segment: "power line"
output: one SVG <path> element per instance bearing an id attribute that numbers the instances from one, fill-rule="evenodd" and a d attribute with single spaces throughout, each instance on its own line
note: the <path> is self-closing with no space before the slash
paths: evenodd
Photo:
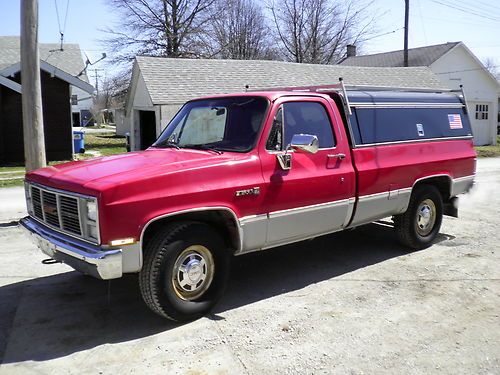
<path id="1" fill-rule="evenodd" d="M 421 7 L 421 4 L 420 0 L 417 0 L 417 4 L 419 15 L 420 20 L 424 36 L 425 43 L 428 44 L 427 35 L 424 22 L 423 19 Z"/>
<path id="2" fill-rule="evenodd" d="M 460 21 L 460 25 L 467 25 L 491 28 L 492 24 L 488 22 L 494 22 L 492 21 L 487 21 L 487 20 L 481 23 L 477 23 L 464 21 Z M 425 16 L 425 21 L 431 20 L 448 23 L 451 23 L 455 25 L 457 24 L 457 20 L 448 18 L 441 18 L 435 17 Z M 411 13 L 411 15 L 416 15 L 413 13 Z M 477 21 L 480 22 L 482 21 Z"/>
<path id="3" fill-rule="evenodd" d="M 400 27 L 400 28 L 387 32 L 370 37 L 370 38 L 359 40 L 359 42 L 363 42 L 367 41 L 383 36 L 394 33 L 400 30 L 404 29 L 404 27 Z"/>
<path id="4" fill-rule="evenodd" d="M 499 15 L 500 14 L 492 14 L 492 12 L 490 9 L 486 9 L 481 7 L 476 4 L 464 3 L 464 2 L 457 4 L 456 3 L 449 0 L 440 0 L 443 2 L 447 4 L 463 10 L 470 13 L 476 14 L 480 14 L 482 17 L 487 18 L 493 18 L 498 19 Z"/>
<path id="5" fill-rule="evenodd" d="M 482 14 L 472 9 L 456 4 L 452 4 L 445 2 L 447 0 L 431 0 L 432 2 L 463 12 L 469 14 L 475 15 L 482 18 L 491 20 L 496 21 L 500 21 L 500 18 L 489 16 L 491 15 Z"/>
<path id="6" fill-rule="evenodd" d="M 468 3 L 469 6 L 471 6 L 474 8 L 478 8 L 483 11 L 485 11 L 489 13 L 494 12 L 499 12 L 496 14 L 500 14 L 500 7 L 497 7 L 480 0 L 475 0 L 474 3 Z M 462 3 L 466 3 L 467 5 L 467 2 L 466 2 L 462 0 Z M 480 6 L 484 7 L 482 8 L 478 7 Z"/>
<path id="7" fill-rule="evenodd" d="M 59 29 L 60 37 L 60 50 L 63 50 L 63 46 L 64 34 L 66 27 L 69 5 L 69 0 L 67 0 L 66 5 L 66 10 L 64 19 L 63 28 L 61 28 L 61 24 L 60 19 L 58 7 L 57 0 L 54 0 L 58 25 Z"/>

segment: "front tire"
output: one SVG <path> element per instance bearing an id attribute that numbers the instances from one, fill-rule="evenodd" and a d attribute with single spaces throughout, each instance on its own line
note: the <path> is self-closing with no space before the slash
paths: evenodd
<path id="1" fill-rule="evenodd" d="M 403 245 L 416 250 L 427 248 L 432 244 L 439 232 L 441 226 L 443 213 L 443 206 L 441 194 L 437 188 L 431 185 L 420 185 L 415 188 L 411 196 L 407 211 L 403 214 L 394 216 L 394 225 L 399 242 Z"/>
<path id="2" fill-rule="evenodd" d="M 145 250 L 143 267 L 139 275 L 139 283 L 142 296 L 149 308 L 159 315 L 175 321 L 187 321 L 196 319 L 206 314 L 212 308 L 222 295 L 226 287 L 229 273 L 229 254 L 222 238 L 215 230 L 206 224 L 195 222 L 182 222 L 169 225 L 154 236 L 148 244 Z"/>

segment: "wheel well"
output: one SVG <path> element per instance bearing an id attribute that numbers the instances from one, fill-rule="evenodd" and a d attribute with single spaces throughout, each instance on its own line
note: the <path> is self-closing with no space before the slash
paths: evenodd
<path id="1" fill-rule="evenodd" d="M 146 247 L 148 243 L 156 233 L 170 223 L 184 221 L 195 221 L 205 223 L 214 228 L 222 237 L 228 246 L 230 251 L 233 252 L 240 248 L 240 235 L 238 225 L 234 216 L 229 211 L 223 210 L 206 210 L 208 211 L 191 212 L 165 217 L 154 221 L 147 226 L 142 237 L 142 251 Z"/>
<path id="2" fill-rule="evenodd" d="M 446 176 L 437 176 L 435 177 L 431 177 L 423 179 L 419 181 L 414 185 L 413 189 L 418 186 L 425 185 L 430 185 L 436 187 L 439 191 L 442 197 L 444 203 L 450 200 L 451 186 L 451 179 Z"/>

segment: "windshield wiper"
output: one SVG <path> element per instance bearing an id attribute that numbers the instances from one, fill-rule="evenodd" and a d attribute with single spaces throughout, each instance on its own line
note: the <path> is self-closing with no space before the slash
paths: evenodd
<path id="1" fill-rule="evenodd" d="M 164 148 L 172 147 L 173 148 L 180 149 L 179 145 L 174 141 L 170 139 L 167 139 L 163 141 L 158 143 L 154 143 L 153 147 Z"/>
<path id="2" fill-rule="evenodd" d="M 182 148 L 197 149 L 201 150 L 212 151 L 216 153 L 217 154 L 223 154 L 223 151 L 222 151 L 218 149 L 214 146 L 202 144 L 188 144 L 180 146 Z"/>

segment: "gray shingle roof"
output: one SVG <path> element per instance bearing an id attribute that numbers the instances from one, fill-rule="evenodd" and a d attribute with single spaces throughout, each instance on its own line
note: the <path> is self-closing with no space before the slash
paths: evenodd
<path id="1" fill-rule="evenodd" d="M 404 59 L 403 50 L 375 54 L 355 56 L 347 58 L 340 63 L 340 65 L 349 66 L 382 67 L 403 67 L 404 63 Z M 421 66 L 429 66 L 461 42 L 451 42 L 443 44 L 408 49 L 408 61 L 410 67 Z"/>
<path id="2" fill-rule="evenodd" d="M 277 87 L 336 84 L 339 77 L 343 77 L 346 85 L 363 85 L 426 88 L 444 88 L 438 79 L 427 67 L 403 68 L 373 68 L 330 65 L 301 64 L 276 61 L 232 60 L 179 59 L 137 56 L 134 69 L 139 68 L 151 97 L 153 104 L 178 104 L 197 97 L 223 93 L 245 91 L 245 85 L 249 84 L 250 90 Z"/>
<path id="3" fill-rule="evenodd" d="M 81 72 L 85 66 L 82 56 L 80 48 L 78 44 L 63 44 L 63 51 L 59 50 L 61 44 L 55 44 L 39 43 L 39 51 L 40 59 L 45 61 L 52 65 L 74 76 Z M 20 36 L 0 36 L 0 70 L 17 63 L 20 61 Z M 79 77 L 79 78 L 87 82 L 89 81 L 85 74 Z"/>

